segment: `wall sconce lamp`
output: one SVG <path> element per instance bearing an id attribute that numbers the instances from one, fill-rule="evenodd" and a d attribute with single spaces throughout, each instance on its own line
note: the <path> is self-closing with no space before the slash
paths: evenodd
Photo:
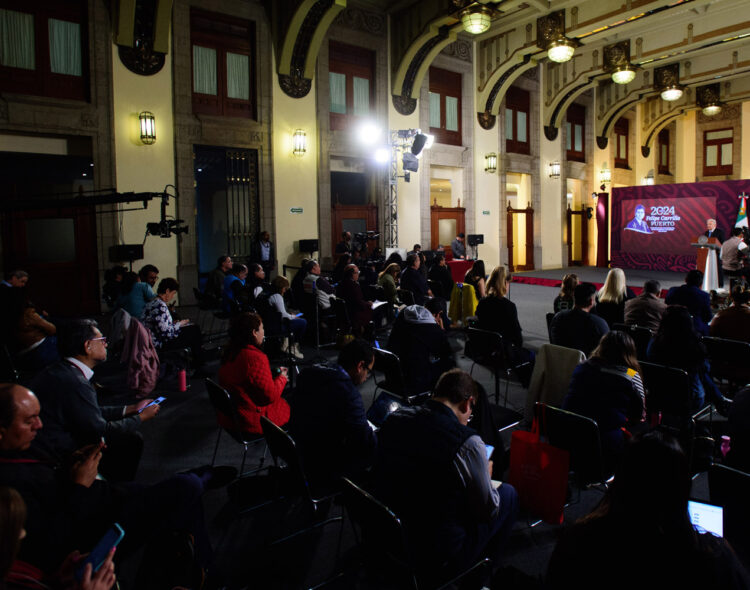
<path id="1" fill-rule="evenodd" d="M 155 117 L 150 111 L 144 111 L 139 113 L 140 131 L 140 138 L 143 144 L 149 145 L 154 144 L 156 140 L 155 123 Z"/>
<path id="2" fill-rule="evenodd" d="M 559 161 L 551 161 L 548 166 L 549 177 L 555 179 L 560 178 L 561 174 L 561 165 Z"/>
<path id="3" fill-rule="evenodd" d="M 702 109 L 702 113 L 707 116 L 715 116 L 721 112 L 723 103 L 720 100 L 720 87 L 719 83 L 717 83 L 697 88 L 697 104 Z"/>
<path id="4" fill-rule="evenodd" d="M 493 11 L 490 7 L 482 5 L 475 5 L 460 12 L 459 16 L 465 31 L 471 34 L 477 35 L 486 31 L 490 28 Z"/>
<path id="5" fill-rule="evenodd" d="M 491 173 L 495 173 L 497 169 L 497 153 L 490 153 L 485 155 L 485 172 Z"/>
<path id="6" fill-rule="evenodd" d="M 653 169 L 648 172 L 648 173 L 643 179 L 642 184 L 645 186 L 653 186 L 654 184 L 654 176 Z"/>
<path id="7" fill-rule="evenodd" d="M 296 129 L 293 134 L 293 155 L 297 157 L 303 156 L 306 152 L 306 143 L 307 145 L 306 135 L 305 131 L 301 129 Z"/>

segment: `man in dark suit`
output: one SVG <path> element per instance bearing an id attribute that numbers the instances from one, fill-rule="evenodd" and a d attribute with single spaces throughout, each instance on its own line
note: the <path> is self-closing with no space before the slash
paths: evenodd
<path id="1" fill-rule="evenodd" d="M 677 287 L 673 287 L 668 291 L 665 301 L 667 305 L 681 305 L 687 308 L 692 317 L 696 329 L 700 334 L 708 336 L 708 326 L 713 314 L 711 310 L 710 296 L 701 289 L 701 285 L 703 280 L 703 273 L 698 270 L 692 270 L 687 273 L 685 280 L 685 284 Z"/>
<path id="2" fill-rule="evenodd" d="M 104 441 L 106 446 L 100 471 L 110 479 L 129 480 L 134 478 L 143 447 L 143 439 L 139 431 L 140 423 L 152 418 L 159 412 L 159 406 L 155 405 L 145 408 L 152 400 L 148 399 L 129 406 L 100 406 L 97 400 L 97 393 L 91 382 L 94 367 L 107 359 L 107 343 L 94 320 L 76 320 L 61 326 L 57 333 L 58 345 L 63 360 L 46 368 L 31 381 L 31 388 L 38 397 L 42 406 L 41 419 L 46 426 L 34 443 L 46 451 L 62 456 L 68 456 L 78 449 Z"/>
<path id="3" fill-rule="evenodd" d="M 275 250 L 274 245 L 270 240 L 270 235 L 268 231 L 262 231 L 253 243 L 251 247 L 251 262 L 257 263 L 261 265 L 266 275 L 270 280 L 270 273 L 275 267 Z"/>
<path id="4" fill-rule="evenodd" d="M 709 219 L 706 221 L 707 229 L 705 233 L 704 231 L 704 235 L 708 237 L 714 237 L 721 243 L 723 243 L 725 239 L 724 233 L 721 229 L 717 228 L 717 224 L 715 219 Z"/>

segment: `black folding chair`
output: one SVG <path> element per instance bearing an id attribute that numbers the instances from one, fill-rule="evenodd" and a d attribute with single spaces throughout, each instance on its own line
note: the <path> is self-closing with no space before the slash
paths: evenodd
<path id="1" fill-rule="evenodd" d="M 379 388 L 402 400 L 407 405 L 412 405 L 429 397 L 431 393 L 430 391 L 420 392 L 410 391 L 406 383 L 401 366 L 399 357 L 395 354 L 387 350 L 377 348 L 373 348 L 374 358 L 374 364 L 372 372 L 376 387 L 375 394 Z M 382 374 L 382 379 L 378 379 L 378 373 Z M 378 396 L 374 395 L 373 400 Z"/>
<path id="2" fill-rule="evenodd" d="M 710 366 L 711 377 L 722 385 L 725 381 L 727 385 L 726 390 L 730 397 L 740 389 L 750 382 L 750 343 L 741 341 L 712 337 L 703 337 L 702 341 L 707 349 Z"/>
<path id="3" fill-rule="evenodd" d="M 534 410 L 540 427 L 540 434 L 545 437 L 551 445 L 568 451 L 570 455 L 570 470 L 579 489 L 600 486 L 606 489 L 612 476 L 605 464 L 598 425 L 593 419 L 540 402 L 536 402 Z"/>
<path id="4" fill-rule="evenodd" d="M 465 355 L 473 361 L 470 371 L 471 374 L 476 364 L 489 368 L 493 373 L 495 380 L 495 403 L 498 404 L 500 392 L 499 388 L 500 374 L 503 373 L 506 383 L 504 404 L 507 408 L 507 401 L 511 374 L 521 368 L 530 364 L 529 362 L 516 363 L 512 362 L 512 349 L 514 345 L 505 342 L 501 334 L 492 331 L 471 327 L 467 331 L 467 339 L 465 349 Z"/>
<path id="5" fill-rule="evenodd" d="M 410 291 L 405 289 L 399 288 L 397 291 L 397 295 L 399 299 L 403 304 L 408 306 L 415 305 L 415 301 L 413 293 Z"/>
<path id="6" fill-rule="evenodd" d="M 215 464 L 221 438 L 222 432 L 226 431 L 232 439 L 243 446 L 243 454 L 239 472 L 240 477 L 262 470 L 267 450 L 263 435 L 246 432 L 242 429 L 235 403 L 228 391 L 212 380 L 207 378 L 205 382 L 210 401 L 217 415 L 217 420 L 219 427 L 211 465 Z M 264 451 L 257 468 L 245 474 L 244 469 L 248 448 L 264 443 Z M 223 425 L 220 420 L 221 415 L 229 422 L 229 426 Z"/>
<path id="7" fill-rule="evenodd" d="M 714 464 L 709 468 L 708 475 L 710 503 L 724 507 L 724 521 L 725 527 L 724 534 L 744 563 L 750 556 L 750 537 L 747 533 L 750 529 L 750 505 L 747 500 L 750 496 L 750 473 L 743 472 L 721 464 Z"/>
<path id="8" fill-rule="evenodd" d="M 351 521 L 358 526 L 361 536 L 357 534 L 357 541 L 363 550 L 362 556 L 370 571 L 380 577 L 385 576 L 388 587 L 410 588 L 420 590 L 428 587 L 418 574 L 414 564 L 410 548 L 399 517 L 386 506 L 371 495 L 348 479 L 344 478 L 344 502 Z M 453 587 L 461 580 L 482 570 L 485 579 L 490 573 L 490 559 L 483 559 L 451 580 L 444 581 L 428 586 L 435 590 Z M 477 574 L 478 583 L 483 580 Z"/>
<path id="9" fill-rule="evenodd" d="M 624 332 L 630 335 L 633 340 L 636 347 L 638 361 L 647 359 L 647 352 L 648 346 L 653 336 L 653 332 L 649 329 L 645 327 L 636 325 L 629 325 L 618 323 L 612 325 L 612 330 L 616 330 Z"/>

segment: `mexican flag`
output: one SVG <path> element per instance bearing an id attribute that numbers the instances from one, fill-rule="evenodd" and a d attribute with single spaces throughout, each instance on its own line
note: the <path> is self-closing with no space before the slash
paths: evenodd
<path id="1" fill-rule="evenodd" d="M 748 228 L 747 209 L 747 200 L 748 196 L 744 192 L 738 197 L 740 200 L 740 205 L 735 226 L 735 227 L 739 227 Z"/>

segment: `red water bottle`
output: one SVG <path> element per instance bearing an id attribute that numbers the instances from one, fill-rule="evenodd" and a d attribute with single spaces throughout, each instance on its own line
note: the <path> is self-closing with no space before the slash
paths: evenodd
<path id="1" fill-rule="evenodd" d="M 185 392 L 187 389 L 187 377 L 185 369 L 180 369 L 178 375 L 178 392 Z"/>
<path id="2" fill-rule="evenodd" d="M 731 441 L 729 436 L 723 435 L 721 438 L 720 450 L 723 457 L 727 457 L 726 456 L 730 449 Z"/>

